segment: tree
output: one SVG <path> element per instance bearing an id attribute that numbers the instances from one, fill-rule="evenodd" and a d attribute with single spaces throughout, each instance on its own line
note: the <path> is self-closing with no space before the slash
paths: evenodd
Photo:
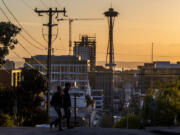
<path id="1" fill-rule="evenodd" d="M 13 109 L 14 105 L 15 97 L 14 93 L 15 94 L 13 90 L 11 89 L 3 88 L 1 89 L 0 87 L 0 112 L 3 113 L 11 115 L 13 115 L 13 111 L 14 111 Z"/>
<path id="2" fill-rule="evenodd" d="M 10 115 L 2 113 L 1 111 L 0 114 L 0 127 L 12 127 L 13 125 L 13 121 L 10 116 Z"/>
<path id="3" fill-rule="evenodd" d="M 10 48 L 10 50 L 14 49 L 15 46 L 18 42 L 19 41 L 15 38 L 18 33 L 19 33 L 21 29 L 16 26 L 13 24 L 9 22 L 0 22 L 0 64 L 3 64 L 4 63 L 4 59 L 7 54 L 8 56 L 9 50 Z"/>
<path id="4" fill-rule="evenodd" d="M 151 123 L 149 124 L 156 126 L 169 126 L 176 125 L 178 121 L 179 123 L 180 121 L 180 80 L 176 80 L 174 81 L 163 83 L 156 83 L 156 87 L 157 89 L 150 90 L 147 96 L 145 97 L 144 104 L 142 111 L 142 114 L 143 120 L 145 123 L 146 126 L 147 124 L 147 120 L 151 120 Z"/>
<path id="5" fill-rule="evenodd" d="M 14 110 L 13 111 L 14 103 L 14 93 L 11 88 L 10 90 L 8 87 L 8 89 L 2 86 L 4 85 L 0 84 L 0 126 L 4 127 L 9 126 L 13 126 L 13 123 L 12 118 Z"/>
<path id="6" fill-rule="evenodd" d="M 41 105 L 41 104 L 44 100 L 42 96 L 40 95 L 45 92 L 46 88 L 46 81 L 43 75 L 41 74 L 36 70 L 32 69 L 24 68 L 22 71 L 22 80 L 20 86 L 16 89 L 17 107 L 18 113 L 17 111 L 18 120 L 20 124 L 20 125 L 29 126 L 33 126 L 42 122 L 44 122 L 48 119 L 47 118 L 42 121 L 37 121 L 41 119 L 40 117 L 45 113 Z M 44 115 L 43 116 L 44 118 Z"/>
<path id="7" fill-rule="evenodd" d="M 101 127 L 104 128 L 112 128 L 114 123 L 112 115 L 108 114 L 109 113 L 105 113 L 102 115 L 101 122 Z"/>
<path id="8" fill-rule="evenodd" d="M 130 115 L 122 117 L 119 121 L 115 123 L 113 127 L 116 128 L 127 128 L 127 118 L 128 116 L 128 128 L 131 129 L 138 129 L 142 128 L 141 120 L 140 117 L 133 114 L 128 114 Z"/>
<path id="9" fill-rule="evenodd" d="M 130 104 L 129 102 L 128 111 L 129 113 L 137 115 L 140 115 L 141 110 L 140 109 L 140 105 L 139 96 L 135 95 L 131 95 Z"/>

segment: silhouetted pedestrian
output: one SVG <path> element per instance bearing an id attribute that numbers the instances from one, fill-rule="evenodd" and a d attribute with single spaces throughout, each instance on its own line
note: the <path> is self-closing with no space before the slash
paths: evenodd
<path id="1" fill-rule="evenodd" d="M 71 113 L 70 108 L 71 110 L 71 99 L 69 94 L 69 90 L 71 86 L 71 84 L 70 83 L 66 83 L 65 85 L 64 92 L 64 102 L 63 107 L 64 105 L 65 116 L 67 120 L 67 128 L 69 129 L 74 128 L 70 126 L 70 121 Z"/>
<path id="2" fill-rule="evenodd" d="M 53 93 L 55 94 L 53 95 L 50 103 L 54 108 L 58 115 L 58 118 L 52 122 L 50 124 L 51 129 L 53 124 L 56 125 L 58 124 L 59 126 L 59 130 L 62 131 L 61 123 L 61 119 L 63 118 L 61 110 L 63 107 L 63 101 L 64 97 L 63 99 L 64 93 L 59 85 L 58 87 L 57 85 L 57 92 Z"/>

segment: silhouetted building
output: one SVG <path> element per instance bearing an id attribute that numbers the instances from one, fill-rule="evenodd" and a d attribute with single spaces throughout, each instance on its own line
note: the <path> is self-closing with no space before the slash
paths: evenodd
<path id="1" fill-rule="evenodd" d="M 75 41 L 74 43 L 74 47 L 73 51 L 75 56 L 81 56 L 81 59 L 84 60 L 89 60 L 90 62 L 90 69 L 91 71 L 94 70 L 94 69 L 96 65 L 96 37 L 86 36 L 88 35 L 84 35 L 82 36 L 80 41 Z"/>
<path id="2" fill-rule="evenodd" d="M 5 62 L 1 68 L 0 69 L 5 70 L 11 70 L 15 69 L 15 65 L 14 61 L 11 61 L 7 59 L 6 61 L 5 59 Z"/>
<path id="3" fill-rule="evenodd" d="M 11 73 L 10 72 L 12 71 L 8 70 L 0 70 L 0 84 L 5 88 L 11 88 Z"/>
<path id="4" fill-rule="evenodd" d="M 51 70 L 52 68 L 51 75 L 51 83 L 53 87 L 55 87 L 59 85 L 63 87 L 67 81 L 68 82 L 71 83 L 72 87 L 73 86 L 75 82 L 77 86 L 85 89 L 88 85 L 88 80 L 89 62 L 86 60 L 81 60 L 81 58 L 80 57 L 72 56 L 68 55 L 56 56 L 53 55 L 51 58 Z M 38 56 L 33 56 L 30 58 L 25 58 L 26 63 L 29 63 L 39 71 L 45 74 L 47 73 L 46 65 L 47 61 L 47 56 L 45 55 L 36 55 Z M 25 64 L 25 66 L 29 66 L 27 65 Z"/>
<path id="5" fill-rule="evenodd" d="M 104 99 L 103 97 L 104 101 L 104 109 L 107 110 L 112 111 L 113 109 L 113 103 L 112 105 L 113 101 L 113 73 L 112 71 L 101 66 L 97 66 L 95 70 L 90 72 L 89 73 L 89 79 L 90 85 L 92 89 L 102 89 L 103 91 Z"/>
<path id="6" fill-rule="evenodd" d="M 138 87 L 142 95 L 146 94 L 147 90 L 152 89 L 156 89 L 156 86 L 157 82 L 165 83 L 171 81 L 178 79 L 179 79 L 180 75 L 180 62 L 177 62 L 177 64 L 172 64 L 168 61 L 156 61 L 158 62 L 150 63 L 145 63 L 144 66 L 138 66 Z"/>

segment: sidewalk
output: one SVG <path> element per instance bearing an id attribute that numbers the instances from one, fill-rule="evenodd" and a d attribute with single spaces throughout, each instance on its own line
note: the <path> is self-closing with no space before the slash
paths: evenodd
<path id="1" fill-rule="evenodd" d="M 147 127 L 145 130 L 149 132 L 156 133 L 164 135 L 180 135 L 180 127 Z"/>
<path id="2" fill-rule="evenodd" d="M 48 128 L 26 128 L 20 127 L 18 128 L 0 128 L 0 135 L 157 135 L 157 134 L 145 131 L 146 130 L 132 130 L 122 129 L 104 128 L 79 128 L 69 129 L 71 130 L 66 129 L 63 131 L 59 131 L 56 129 L 52 129 L 52 130 Z"/>

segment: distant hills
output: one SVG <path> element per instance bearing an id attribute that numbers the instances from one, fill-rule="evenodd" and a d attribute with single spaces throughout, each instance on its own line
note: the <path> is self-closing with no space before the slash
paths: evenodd
<path id="1" fill-rule="evenodd" d="M 117 64 L 116 68 L 119 69 L 123 69 L 121 68 L 128 69 L 137 69 L 137 65 L 138 66 L 144 65 L 145 62 L 122 62 L 120 61 L 115 63 Z M 15 67 L 18 68 L 20 68 L 24 66 L 24 62 L 20 61 L 16 61 L 15 63 Z M 103 65 L 104 66 L 105 65 L 105 61 L 97 61 L 97 65 Z"/>
<path id="2" fill-rule="evenodd" d="M 119 69 L 123 69 L 121 68 L 126 69 L 137 69 L 137 66 L 141 66 L 144 65 L 145 62 L 122 62 L 120 61 L 115 63 L 117 64 L 116 68 Z M 105 61 L 97 61 L 97 65 L 105 65 Z"/>

